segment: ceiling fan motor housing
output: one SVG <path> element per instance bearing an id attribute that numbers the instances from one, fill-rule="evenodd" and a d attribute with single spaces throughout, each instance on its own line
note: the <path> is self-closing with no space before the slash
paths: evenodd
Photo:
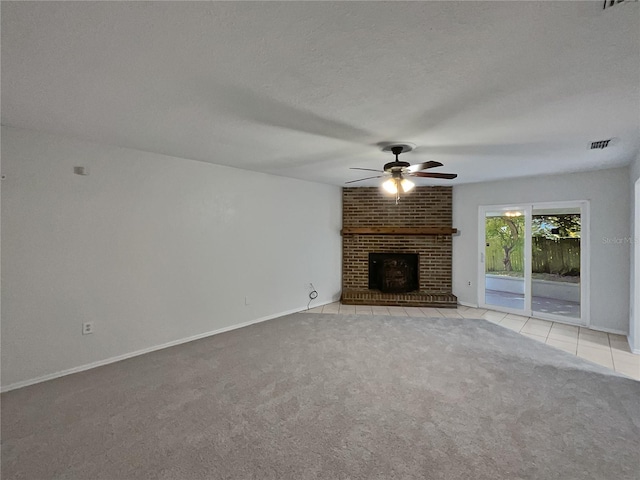
<path id="1" fill-rule="evenodd" d="M 389 144 L 383 147 L 382 151 L 391 151 L 394 156 L 395 154 L 395 161 L 385 164 L 383 168 L 385 172 L 394 173 L 400 173 L 405 168 L 409 167 L 410 163 L 402 161 L 399 161 L 399 155 L 405 152 L 409 152 L 413 150 L 413 145 L 407 144 Z"/>
<path id="2" fill-rule="evenodd" d="M 384 171 L 393 173 L 395 171 L 400 171 L 404 168 L 410 167 L 410 163 L 402 161 L 394 161 L 386 164 L 383 166 Z"/>

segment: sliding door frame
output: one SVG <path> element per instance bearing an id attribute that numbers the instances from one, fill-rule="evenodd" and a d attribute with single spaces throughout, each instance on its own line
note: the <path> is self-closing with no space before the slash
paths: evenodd
<path id="1" fill-rule="evenodd" d="M 536 209 L 561 208 L 579 208 L 581 217 L 580 252 L 580 319 L 565 316 L 532 311 L 532 316 L 536 318 L 585 327 L 589 327 L 591 323 L 590 312 L 590 297 L 589 293 L 590 289 L 590 246 L 589 242 L 590 236 L 590 205 L 588 200 L 581 200 L 579 201 L 547 202 L 539 202 L 532 204 L 532 211 Z"/>
<path id="2" fill-rule="evenodd" d="M 501 205 L 480 205 L 478 212 L 478 270 L 477 283 L 478 305 L 482 308 L 558 322 L 588 327 L 591 323 L 590 306 L 590 227 L 590 204 L 588 200 L 576 200 L 574 201 L 541 202 L 505 204 Z M 580 252 L 580 319 L 575 318 L 532 311 L 532 221 L 533 211 L 537 209 L 548 209 L 550 208 L 579 208 L 581 217 Z M 487 212 L 497 210 L 521 210 L 525 212 L 525 225 L 524 264 L 525 296 L 524 311 L 486 304 L 485 289 L 485 220 Z"/>
<path id="3" fill-rule="evenodd" d="M 478 249 L 479 253 L 478 260 L 478 276 L 477 280 L 478 290 L 478 304 L 480 308 L 494 310 L 524 316 L 531 316 L 531 305 L 529 300 L 531 296 L 531 281 L 530 276 L 526 273 L 531 271 L 531 234 L 527 234 L 531 232 L 531 205 L 525 204 L 505 204 L 503 205 L 483 205 L 479 206 L 478 219 Z M 486 303 L 486 281 L 485 277 L 486 271 L 485 263 L 486 241 L 486 213 L 492 211 L 523 211 L 525 219 L 524 244 L 523 252 L 524 258 L 524 306 L 522 310 L 492 305 Z"/>

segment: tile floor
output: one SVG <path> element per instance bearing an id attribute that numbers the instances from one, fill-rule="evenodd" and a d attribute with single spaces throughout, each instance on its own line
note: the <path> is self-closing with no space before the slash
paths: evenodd
<path id="1" fill-rule="evenodd" d="M 494 311 L 460 306 L 456 309 L 443 309 L 416 307 L 395 307 L 343 305 L 337 302 L 307 310 L 311 313 L 378 315 L 421 317 L 433 317 L 482 318 L 531 338 L 611 369 L 640 381 L 640 355 L 631 354 L 626 337 L 559 323 Z"/>
<path id="2" fill-rule="evenodd" d="M 532 297 L 532 311 L 537 312 L 555 314 L 576 318 L 580 318 L 580 303 L 576 302 L 566 301 L 538 296 L 534 294 Z M 520 310 L 524 309 L 524 294 L 518 294 L 493 290 L 486 290 L 485 304 L 495 306 Z"/>

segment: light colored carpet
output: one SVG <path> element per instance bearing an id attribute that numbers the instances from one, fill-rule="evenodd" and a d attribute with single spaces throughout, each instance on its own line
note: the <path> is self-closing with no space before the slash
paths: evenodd
<path id="1" fill-rule="evenodd" d="M 296 314 L 11 392 L 2 395 L 2 474 L 4 479 L 403 479 L 638 479 L 640 462 L 640 383 L 482 320 L 405 318 L 345 315 Z"/>

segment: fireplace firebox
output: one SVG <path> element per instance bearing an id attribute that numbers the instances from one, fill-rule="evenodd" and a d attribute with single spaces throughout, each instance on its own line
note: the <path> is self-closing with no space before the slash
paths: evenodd
<path id="1" fill-rule="evenodd" d="M 419 254 L 381 253 L 369 253 L 369 266 L 368 285 L 369 289 L 379 290 L 386 293 L 398 293 L 411 292 L 419 289 L 418 269 L 419 261 Z"/>

